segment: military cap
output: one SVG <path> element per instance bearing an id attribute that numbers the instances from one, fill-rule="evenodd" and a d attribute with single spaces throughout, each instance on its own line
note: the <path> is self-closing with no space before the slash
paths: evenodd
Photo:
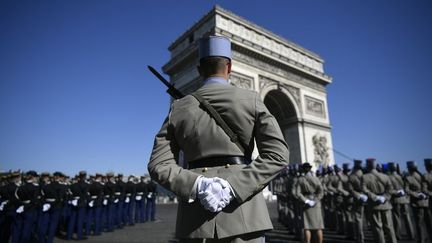
<path id="1" fill-rule="evenodd" d="M 369 167 L 375 167 L 376 165 L 376 159 L 374 158 L 367 158 L 366 161 L 366 166 Z"/>
<path id="2" fill-rule="evenodd" d="M 339 172 L 341 170 L 339 166 L 336 164 L 334 166 L 334 170 L 335 172 Z"/>
<path id="3" fill-rule="evenodd" d="M 43 172 L 42 174 L 41 172 L 41 177 L 49 177 L 50 175 L 50 173 L 48 172 Z"/>
<path id="4" fill-rule="evenodd" d="M 112 172 L 108 172 L 106 175 L 106 177 L 114 177 L 114 173 Z"/>
<path id="5" fill-rule="evenodd" d="M 388 170 L 392 172 L 395 171 L 396 171 L 397 168 L 395 163 L 393 162 L 388 162 L 387 165 Z"/>
<path id="6" fill-rule="evenodd" d="M 87 175 L 87 172 L 85 171 L 80 171 L 79 174 L 79 176 L 83 176 Z"/>
<path id="7" fill-rule="evenodd" d="M 331 166 L 330 166 L 328 167 L 327 168 L 327 173 L 332 173 L 334 170 L 335 169 Z"/>
<path id="8" fill-rule="evenodd" d="M 98 178 L 98 177 L 102 177 L 103 175 L 99 173 L 95 173 L 95 177 Z"/>
<path id="9" fill-rule="evenodd" d="M 347 163 L 343 163 L 342 165 L 343 171 L 350 171 L 350 165 Z"/>
<path id="10" fill-rule="evenodd" d="M 37 177 L 38 175 L 36 171 L 31 170 L 26 172 L 26 176 L 28 176 Z"/>
<path id="11" fill-rule="evenodd" d="M 8 176 L 8 178 L 15 178 L 21 176 L 21 172 L 19 169 L 18 171 L 10 172 Z"/>
<path id="12" fill-rule="evenodd" d="M 308 169 L 312 168 L 312 165 L 310 163 L 306 162 L 301 165 L 302 167 L 302 169 Z"/>
<path id="13" fill-rule="evenodd" d="M 123 177 L 123 174 L 122 173 L 118 173 L 117 177 Z"/>
<path id="14" fill-rule="evenodd" d="M 362 160 L 355 159 L 354 162 L 354 166 L 357 167 L 361 167 L 362 165 Z"/>
<path id="15" fill-rule="evenodd" d="M 428 166 L 432 165 L 432 158 L 427 158 L 425 160 L 424 158 L 424 163 L 425 167 L 427 165 L 430 165 Z"/>
<path id="16" fill-rule="evenodd" d="M 219 36 L 207 36 L 209 37 L 204 37 L 199 40 L 199 60 L 209 57 L 222 57 L 227 58 L 231 60 L 231 42 L 227 37 Z"/>
<path id="17" fill-rule="evenodd" d="M 417 167 L 417 163 L 416 165 L 415 161 L 407 161 L 406 164 L 408 169 L 416 169 Z"/>
<path id="18" fill-rule="evenodd" d="M 53 173 L 53 176 L 63 177 L 63 174 L 61 172 L 57 171 Z"/>

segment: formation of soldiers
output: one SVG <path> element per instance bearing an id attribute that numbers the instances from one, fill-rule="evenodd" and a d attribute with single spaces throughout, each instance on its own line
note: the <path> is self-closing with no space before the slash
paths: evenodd
<path id="1" fill-rule="evenodd" d="M 130 175 L 125 183 L 122 174 L 107 173 L 106 175 L 96 174 L 88 178 L 86 172 L 82 171 L 72 179 L 61 172 L 37 174 L 34 170 L 23 173 L 18 171 L 4 174 L 0 179 L 0 242 L 10 242 L 14 243 L 29 242 L 53 242 L 55 235 L 69 240 L 73 239 L 80 240 L 85 239 L 90 235 L 99 235 L 103 232 L 109 232 L 127 225 L 155 220 L 155 212 L 156 184 L 147 176 L 136 177 Z"/>
<path id="2" fill-rule="evenodd" d="M 418 242 L 432 242 L 432 159 L 424 159 L 425 173 L 420 173 L 415 162 L 407 161 L 407 171 L 400 171 L 399 165 L 395 163 L 378 164 L 375 159 L 366 159 L 366 166 L 362 166 L 362 160 L 354 160 L 353 166 L 347 163 L 343 164 L 342 168 L 335 166 L 318 169 L 313 177 L 319 179 L 321 185 L 314 185 L 307 198 L 300 194 L 304 189 L 304 182 L 303 178 L 307 178 L 303 166 L 295 165 L 289 166 L 274 182 L 274 189 L 278 197 L 278 206 L 279 220 L 289 228 L 296 237 L 309 242 L 307 234 L 307 219 L 312 216 L 304 214 L 312 205 L 322 206 L 314 219 L 323 219 L 325 228 L 336 232 L 355 242 L 364 242 L 364 230 L 369 229 L 373 232 L 374 242 L 396 242 L 402 239 L 416 240 Z M 323 230 L 318 228 L 310 228 L 317 230 Z M 311 205 L 309 201 L 315 201 Z"/>

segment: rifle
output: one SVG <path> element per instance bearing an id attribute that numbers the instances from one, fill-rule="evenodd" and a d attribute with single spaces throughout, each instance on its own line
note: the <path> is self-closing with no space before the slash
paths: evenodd
<path id="1" fill-rule="evenodd" d="M 148 68 L 161 82 L 165 84 L 168 88 L 166 92 L 172 97 L 175 99 L 179 99 L 184 97 L 185 95 L 175 88 L 174 85 L 170 84 L 164 77 L 155 70 L 152 66 L 148 65 Z"/>

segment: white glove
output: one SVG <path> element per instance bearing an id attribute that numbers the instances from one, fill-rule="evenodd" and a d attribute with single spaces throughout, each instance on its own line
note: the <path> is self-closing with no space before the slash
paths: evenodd
<path id="1" fill-rule="evenodd" d="M 108 200 L 106 199 L 103 200 L 103 205 L 107 205 L 108 204 Z"/>
<path id="2" fill-rule="evenodd" d="M 232 188 L 226 180 L 217 177 L 211 178 L 200 177 L 198 180 L 197 189 L 198 193 L 197 194 L 200 201 L 204 208 L 212 212 L 217 212 L 221 211 L 224 207 L 228 205 L 233 198 L 232 194 L 233 194 Z"/>
<path id="3" fill-rule="evenodd" d="M 71 203 L 73 206 L 77 206 L 78 204 L 78 199 L 75 199 L 71 201 Z"/>
<path id="4" fill-rule="evenodd" d="M 21 206 L 17 208 L 16 213 L 20 214 L 20 213 L 24 212 L 24 207 L 22 204 Z"/>
<path id="5" fill-rule="evenodd" d="M 48 211 L 51 207 L 52 206 L 48 203 L 44 203 L 46 204 L 43 204 L 42 211 L 44 212 Z"/>
<path id="6" fill-rule="evenodd" d="M 423 200 L 427 198 L 427 196 L 423 193 L 421 192 L 417 194 L 417 198 L 421 200 Z"/>
<path id="7" fill-rule="evenodd" d="M 116 199 L 115 198 L 114 203 L 118 203 L 119 201 L 119 199 Z"/>
<path id="8" fill-rule="evenodd" d="M 367 202 L 368 198 L 365 194 L 360 194 L 359 198 L 361 202 L 362 201 L 363 203 Z"/>
<path id="9" fill-rule="evenodd" d="M 4 206 L 9 202 L 7 201 L 3 201 L 0 205 L 0 211 L 3 211 L 4 210 Z"/>
<path id="10" fill-rule="evenodd" d="M 383 204 L 385 201 L 386 200 L 384 196 L 377 196 L 375 200 L 375 201 L 381 203 L 379 204 Z"/>
<path id="11" fill-rule="evenodd" d="M 305 204 L 309 205 L 310 207 L 314 207 L 316 204 L 317 203 L 313 200 L 306 199 L 305 202 Z"/>
<path id="12" fill-rule="evenodd" d="M 129 203 L 130 202 L 130 198 L 128 197 L 126 197 L 125 202 L 125 203 Z"/>
<path id="13" fill-rule="evenodd" d="M 138 195 L 140 196 L 136 196 L 135 199 L 135 200 L 139 201 L 142 200 L 142 196 Z"/>
<path id="14" fill-rule="evenodd" d="M 89 207 L 93 207 L 94 205 L 94 200 L 93 200 L 89 202 L 88 205 Z"/>
<path id="15" fill-rule="evenodd" d="M 402 189 L 401 189 L 397 191 L 397 194 L 400 196 L 404 196 L 405 195 L 405 191 Z"/>
<path id="16" fill-rule="evenodd" d="M 149 193 L 147 196 L 147 198 L 150 198 L 148 199 L 152 198 L 153 194 L 154 193 L 150 192 Z"/>

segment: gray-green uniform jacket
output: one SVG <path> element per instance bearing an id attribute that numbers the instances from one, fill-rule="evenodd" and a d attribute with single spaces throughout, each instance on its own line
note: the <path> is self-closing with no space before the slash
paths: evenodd
<path id="1" fill-rule="evenodd" d="M 374 210 L 389 210 L 393 208 L 390 202 L 392 190 L 392 185 L 389 177 L 386 175 L 377 171 L 377 170 L 373 169 L 372 171 L 363 175 L 363 187 L 362 185 L 363 190 L 367 195 L 369 199 L 368 203 L 372 208 Z M 382 205 L 375 201 L 378 196 L 385 196 L 385 201 Z"/>
<path id="2" fill-rule="evenodd" d="M 402 177 L 396 172 L 394 172 L 388 176 L 390 177 L 392 183 L 393 189 L 393 203 L 398 204 L 407 204 L 409 203 L 409 199 L 408 195 L 400 196 L 397 193 L 398 190 L 404 190 L 406 194 L 408 188 L 407 187 L 404 182 Z"/>
<path id="3" fill-rule="evenodd" d="M 407 185 L 407 194 L 411 196 L 410 198 L 412 207 L 428 207 L 428 199 L 418 199 L 418 194 L 422 192 L 425 193 L 427 190 L 427 185 L 425 181 L 424 181 L 419 173 L 415 172 L 413 172 L 413 173 L 405 177 L 405 178 Z"/>
<path id="4" fill-rule="evenodd" d="M 260 155 L 248 165 L 239 165 L 210 167 L 206 170 L 199 168 L 188 170 L 176 165 L 177 158 L 180 150 L 184 152 L 184 161 L 197 161 L 204 158 L 227 156 L 245 156 L 242 152 L 229 138 L 210 116 L 207 112 L 200 108 L 199 103 L 195 98 L 189 95 L 172 103 L 170 112 L 155 139 L 154 146 L 148 167 L 151 177 L 163 186 L 177 195 L 181 200 L 179 207 L 177 219 L 176 236 L 180 238 L 215 238 L 222 238 L 252 232 L 271 229 L 272 226 L 263 196 L 259 193 L 277 174 L 288 163 L 289 153 L 288 148 L 277 122 L 265 106 L 256 92 L 238 88 L 228 85 L 214 83 L 205 85 L 196 92 L 206 99 L 219 113 L 232 130 L 236 132 L 241 140 L 252 149 L 255 140 Z M 232 187 L 235 193 L 235 199 L 221 213 L 212 213 L 204 209 L 198 199 L 191 203 L 187 202 L 192 193 L 195 181 L 200 174 L 206 177 L 220 177 L 226 179 Z"/>

